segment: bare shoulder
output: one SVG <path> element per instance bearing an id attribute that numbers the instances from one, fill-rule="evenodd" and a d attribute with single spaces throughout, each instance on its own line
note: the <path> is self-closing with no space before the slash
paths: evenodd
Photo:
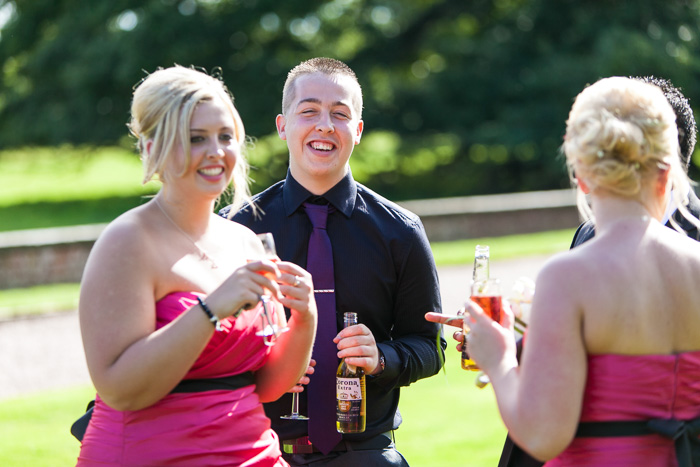
<path id="1" fill-rule="evenodd" d="M 589 259 L 586 255 L 582 255 L 580 249 L 576 249 L 556 254 L 543 265 L 537 276 L 537 289 L 540 289 L 540 285 L 545 285 L 550 284 L 557 288 L 569 288 L 568 284 L 576 283 L 583 278 L 588 267 Z"/>
<path id="2" fill-rule="evenodd" d="M 593 286 L 590 281 L 596 276 L 592 271 L 594 261 L 589 254 L 582 255 L 578 248 L 555 255 L 544 264 L 537 276 L 536 283 L 532 319 L 535 320 L 535 316 L 547 322 L 563 320 L 574 322 L 578 320 L 586 300 L 586 294 L 581 291 L 591 290 Z"/>
<path id="3" fill-rule="evenodd" d="M 110 252 L 119 252 L 122 254 L 127 254 L 131 252 L 140 253 L 145 253 L 149 251 L 152 238 L 156 235 L 152 220 L 144 206 L 141 206 L 124 213 L 118 217 L 108 225 L 97 240 L 92 250 L 97 253 L 103 250 Z"/>
<path id="4" fill-rule="evenodd" d="M 86 264 L 82 281 L 84 286 L 93 286 L 99 289 L 107 285 L 119 284 L 125 286 L 134 287 L 136 283 L 150 288 L 154 283 L 155 277 L 163 270 L 166 260 L 163 254 L 163 245 L 168 243 L 159 232 L 157 224 L 146 204 L 124 213 L 107 226 L 93 246 Z"/>
<path id="5" fill-rule="evenodd" d="M 256 233 L 246 226 L 233 220 L 229 220 L 217 215 L 213 215 L 216 219 L 214 221 L 217 232 L 221 242 L 225 242 L 231 245 L 246 249 L 244 250 L 263 251 L 260 242 L 256 236 Z"/>

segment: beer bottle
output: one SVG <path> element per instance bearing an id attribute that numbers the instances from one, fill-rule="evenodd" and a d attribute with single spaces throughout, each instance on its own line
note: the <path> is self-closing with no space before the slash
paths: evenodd
<path id="1" fill-rule="evenodd" d="M 489 279 L 489 255 L 490 253 L 489 246 L 477 245 L 476 244 L 472 279 L 472 283 Z M 463 341 L 462 346 L 461 364 L 463 369 L 468 370 L 473 369 L 475 363 L 470 359 L 466 350 L 466 342 Z M 470 286 L 468 290 L 472 290 Z"/>
<path id="2" fill-rule="evenodd" d="M 337 418 L 336 423 L 338 432 L 343 433 L 361 433 L 365 431 L 366 419 L 366 397 L 365 374 L 363 369 L 346 363 L 344 358 L 340 363 L 337 371 L 336 384 L 336 388 L 337 406 L 336 410 Z M 344 315 L 344 328 L 358 324 L 357 318 L 357 314 L 352 312 L 346 312 Z"/>

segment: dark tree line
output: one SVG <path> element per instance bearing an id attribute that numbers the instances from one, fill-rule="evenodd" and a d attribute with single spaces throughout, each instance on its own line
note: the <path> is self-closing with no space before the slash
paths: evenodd
<path id="1" fill-rule="evenodd" d="M 2 147 L 63 144 L 92 145 L 124 144 L 131 89 L 146 73 L 174 63 L 199 66 L 209 70 L 220 67 L 245 122 L 248 133 L 258 141 L 250 153 L 258 189 L 284 176 L 287 158 L 285 147 L 274 134 L 274 116 L 280 111 L 281 89 L 288 70 L 300 61 L 313 56 L 331 56 L 347 62 L 359 75 L 365 98 L 365 135 L 352 160 L 355 177 L 387 196 L 400 199 L 553 189 L 569 186 L 558 151 L 568 111 L 575 95 L 587 84 L 609 75 L 654 75 L 666 77 L 682 88 L 693 104 L 700 102 L 698 43 L 700 13 L 698 1 L 504 0 L 339 0 L 320 2 L 297 0 L 103 0 L 86 3 L 78 0 L 0 0 L 1 12 L 13 12 L 0 31 L 0 143 Z"/>

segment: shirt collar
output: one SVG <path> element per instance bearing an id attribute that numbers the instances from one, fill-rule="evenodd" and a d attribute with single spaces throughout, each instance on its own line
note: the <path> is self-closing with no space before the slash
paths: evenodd
<path id="1" fill-rule="evenodd" d="M 353 178 L 350 169 L 338 183 L 325 193 L 322 196 L 328 200 L 335 208 L 349 218 L 354 208 L 357 194 L 357 186 Z M 283 194 L 285 213 L 288 216 L 292 215 L 306 200 L 314 195 L 296 181 L 288 170 L 283 190 Z"/>

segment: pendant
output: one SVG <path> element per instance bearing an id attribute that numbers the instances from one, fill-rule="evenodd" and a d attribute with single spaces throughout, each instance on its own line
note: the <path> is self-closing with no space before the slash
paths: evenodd
<path id="1" fill-rule="evenodd" d="M 208 261 L 210 264 L 212 269 L 216 269 L 219 267 L 218 266 L 204 251 L 200 249 L 200 260 L 204 261 Z"/>

